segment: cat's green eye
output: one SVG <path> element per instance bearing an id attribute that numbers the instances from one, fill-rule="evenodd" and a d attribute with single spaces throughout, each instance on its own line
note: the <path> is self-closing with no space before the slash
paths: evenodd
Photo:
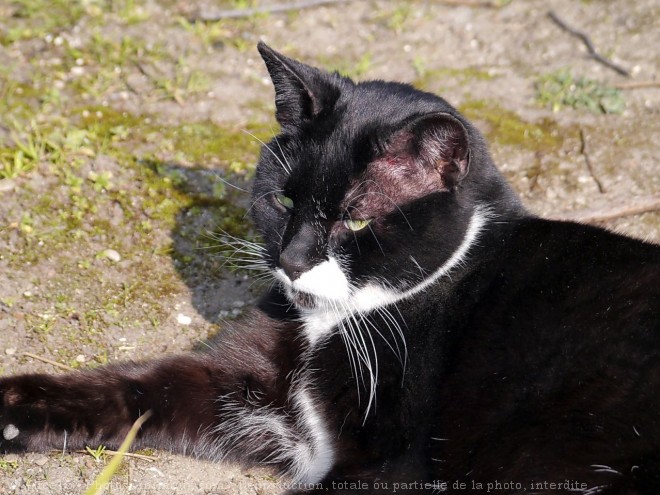
<path id="1" fill-rule="evenodd" d="M 372 219 L 364 219 L 360 220 L 346 219 L 343 223 L 346 228 L 352 231 L 359 231 L 363 229 L 368 226 Z"/>
<path id="2" fill-rule="evenodd" d="M 288 209 L 293 209 L 294 207 L 294 203 L 292 199 L 280 193 L 275 193 L 275 197 L 278 202 L 279 203 L 283 206 Z"/>

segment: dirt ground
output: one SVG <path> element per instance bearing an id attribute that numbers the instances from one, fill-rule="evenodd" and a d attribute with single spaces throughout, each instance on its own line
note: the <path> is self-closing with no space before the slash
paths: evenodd
<path id="1" fill-rule="evenodd" d="M 30 372 L 65 372 L 26 353 L 74 368 L 93 367 L 120 360 L 137 360 L 188 350 L 220 330 L 254 300 L 259 289 L 244 272 L 229 272 L 212 233 L 223 230 L 238 236 L 254 236 L 245 217 L 247 194 L 225 186 L 223 179 L 247 188 L 261 140 L 275 133 L 273 92 L 255 47 L 260 38 L 286 54 L 358 79 L 390 79 L 409 82 L 445 97 L 479 125 L 489 139 L 494 158 L 531 210 L 545 216 L 593 219 L 660 197 L 659 133 L 660 123 L 659 53 L 660 41 L 660 5 L 657 0 L 554 0 L 551 7 L 568 24 L 588 34 L 598 52 L 631 72 L 627 78 L 589 57 L 583 43 L 550 21 L 546 0 L 497 1 L 498 6 L 451 6 L 441 1 L 357 1 L 297 11 L 210 22 L 193 21 L 220 8 L 273 5 L 277 2 L 152 0 L 6 0 L 0 8 L 0 375 Z M 265 471 L 248 471 L 156 451 L 142 451 L 156 460 L 127 459 L 106 493 L 125 494 L 268 494 L 281 492 L 284 486 Z M 110 458 L 83 453 L 54 452 L 0 457 L 0 494 L 81 494 Z M 660 214 L 650 212 L 604 221 L 606 227 L 644 239 L 660 241 Z"/>

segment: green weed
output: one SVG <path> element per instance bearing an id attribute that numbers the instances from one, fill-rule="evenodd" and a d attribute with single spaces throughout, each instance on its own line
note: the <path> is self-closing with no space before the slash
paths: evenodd
<path id="1" fill-rule="evenodd" d="M 46 158 L 48 153 L 58 148 L 52 139 L 44 134 L 33 120 L 28 127 L 27 131 L 19 134 L 18 130 L 21 126 L 16 122 L 12 122 L 12 137 L 13 145 L 0 150 L 0 179 L 11 178 L 15 178 L 30 171 L 41 161 Z"/>
<path id="2" fill-rule="evenodd" d="M 85 447 L 85 449 L 98 463 L 102 459 L 105 453 L 106 449 L 107 448 L 103 445 L 101 445 L 96 448 L 97 449 L 93 449 L 88 446 Z"/>
<path id="3" fill-rule="evenodd" d="M 201 22 L 191 22 L 181 16 L 177 21 L 180 26 L 200 40 L 207 51 L 211 51 L 215 47 L 222 44 L 231 34 L 231 32 L 222 21 L 205 23 Z"/>
<path id="4" fill-rule="evenodd" d="M 2 459 L 0 459 L 0 470 L 11 473 L 12 472 L 18 468 L 18 462 L 16 461 L 9 461 Z"/>
<path id="5" fill-rule="evenodd" d="M 365 52 L 357 61 L 347 60 L 343 58 L 321 59 L 321 63 L 328 68 L 329 71 L 335 71 L 344 76 L 354 79 L 359 79 L 365 75 L 371 68 L 373 64 L 372 55 L 370 52 Z"/>
<path id="6" fill-rule="evenodd" d="M 412 6 L 406 3 L 400 3 L 392 12 L 387 22 L 387 26 L 391 29 L 397 33 L 401 33 L 403 30 L 413 11 Z"/>
<path id="7" fill-rule="evenodd" d="M 133 442 L 142 424 L 152 415 L 152 411 L 147 411 L 135 421 L 135 422 L 122 443 L 117 453 L 94 481 L 92 485 L 86 490 L 85 495 L 97 495 L 101 493 L 119 469 L 123 458 Z"/>
<path id="8" fill-rule="evenodd" d="M 615 88 L 608 86 L 597 81 L 582 77 L 575 77 L 566 69 L 562 69 L 539 77 L 536 83 L 536 98 L 539 103 L 545 106 L 550 106 L 554 112 L 566 107 L 577 109 L 586 109 L 595 113 L 621 113 L 625 108 L 625 102 L 622 92 Z"/>

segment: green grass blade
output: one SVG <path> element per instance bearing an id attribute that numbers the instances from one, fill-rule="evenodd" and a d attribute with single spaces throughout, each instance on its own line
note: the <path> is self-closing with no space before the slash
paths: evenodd
<path id="1" fill-rule="evenodd" d="M 123 458 L 136 436 L 138 431 L 144 423 L 151 415 L 151 411 L 147 411 L 135 421 L 118 450 L 117 453 L 85 492 L 85 495 L 98 495 L 102 492 L 118 469 Z"/>

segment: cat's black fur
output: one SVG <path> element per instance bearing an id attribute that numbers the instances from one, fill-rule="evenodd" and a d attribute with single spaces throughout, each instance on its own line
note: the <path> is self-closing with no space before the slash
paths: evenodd
<path id="1" fill-rule="evenodd" d="M 0 378 L 0 452 L 100 445 L 117 446 L 141 412 L 152 411 L 135 443 L 248 464 L 267 464 L 303 483 L 322 483 L 322 493 L 418 493 L 447 492 L 660 494 L 660 248 L 586 225 L 540 219 L 527 213 L 491 161 L 480 133 L 444 100 L 402 84 L 373 81 L 358 84 L 286 58 L 261 43 L 260 50 L 275 85 L 277 116 L 283 132 L 263 148 L 254 186 L 252 213 L 265 247 L 252 247 L 280 282 L 243 323 L 221 334 L 210 350 L 143 363 L 128 363 L 61 376 L 29 375 Z"/>

